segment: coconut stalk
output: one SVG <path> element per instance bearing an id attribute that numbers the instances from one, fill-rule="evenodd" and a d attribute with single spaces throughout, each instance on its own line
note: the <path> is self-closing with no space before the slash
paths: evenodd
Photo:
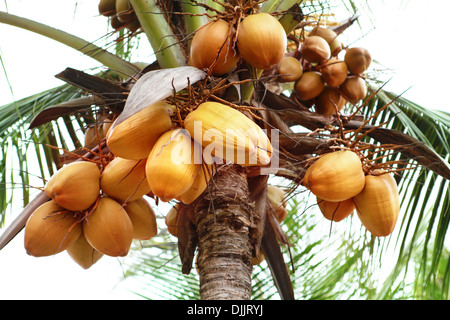
<path id="1" fill-rule="evenodd" d="M 130 0 L 142 27 L 149 41 L 161 68 L 172 68 L 187 65 L 187 60 L 178 42 L 177 38 L 173 33 L 160 8 L 155 1 L 137 0 Z"/>
<path id="2" fill-rule="evenodd" d="M 107 51 L 83 39 L 66 32 L 32 20 L 14 15 L 4 12 L 0 12 L 0 22 L 24 29 L 41 35 L 59 42 L 68 46 L 96 60 L 109 68 L 127 75 L 132 75 L 140 71 L 138 67 Z"/>

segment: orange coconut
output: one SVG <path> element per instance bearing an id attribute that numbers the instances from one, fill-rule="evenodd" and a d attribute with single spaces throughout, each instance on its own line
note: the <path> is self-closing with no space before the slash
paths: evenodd
<path id="1" fill-rule="evenodd" d="M 308 61 L 312 63 L 320 63 L 330 58 L 331 54 L 331 50 L 329 45 L 327 41 L 323 38 L 319 36 L 308 36 L 304 41 L 299 48 L 301 56 Z"/>
<path id="2" fill-rule="evenodd" d="M 75 242 L 80 235 L 82 231 L 81 223 L 79 217 L 73 212 L 68 211 L 57 204 L 53 199 L 39 206 L 30 216 L 27 220 L 24 233 L 24 244 L 26 252 L 30 255 L 37 257 L 48 256 L 56 254 L 63 251 Z"/>
<path id="3" fill-rule="evenodd" d="M 111 197 L 122 202 L 133 201 L 147 194 L 151 191 L 146 178 L 145 165 L 146 167 L 146 159 L 137 160 L 125 159 L 120 157 L 116 157 L 106 166 L 101 175 L 100 183 L 102 191 Z"/>
<path id="4" fill-rule="evenodd" d="M 189 204 L 196 200 L 205 190 L 212 176 L 211 165 L 204 164 L 199 166 L 198 164 L 199 168 L 196 175 L 195 175 L 193 183 L 189 189 L 186 192 L 175 198 L 185 204 Z"/>
<path id="5" fill-rule="evenodd" d="M 336 88 L 328 86 L 325 86 L 323 90 L 320 94 L 315 101 L 315 105 L 317 113 L 327 116 L 330 116 L 342 110 L 346 102 L 345 98 L 344 98 Z"/>
<path id="6" fill-rule="evenodd" d="M 245 61 L 256 68 L 266 70 L 271 68 L 275 65 L 279 63 L 284 56 L 287 44 L 287 38 L 285 30 L 279 21 L 269 14 L 266 13 L 250 14 L 242 20 L 237 31 L 237 46 L 240 54 Z"/>
<path id="7" fill-rule="evenodd" d="M 99 195 L 100 189 L 100 170 L 95 163 L 84 161 L 77 161 L 64 166 L 55 173 L 49 180 L 45 186 L 44 190 L 48 196 L 52 198 L 58 204 L 66 209 L 73 211 L 79 211 L 87 209 L 94 204 Z"/>
<path id="8" fill-rule="evenodd" d="M 282 59 L 278 65 L 278 74 L 281 75 L 277 78 L 279 82 L 292 82 L 296 81 L 300 78 L 303 73 L 303 68 L 300 62 L 297 58 L 293 57 L 286 57 Z"/>
<path id="9" fill-rule="evenodd" d="M 302 100 L 309 100 L 317 97 L 321 93 L 325 86 L 325 83 L 320 73 L 315 71 L 308 71 L 303 73 L 303 74 L 294 85 L 294 91 L 298 98 Z"/>
<path id="10" fill-rule="evenodd" d="M 347 217 L 352 214 L 355 209 L 355 206 L 352 198 L 338 202 L 332 202 L 317 198 L 317 203 L 324 217 L 329 220 L 337 222 L 341 221 Z"/>
<path id="11" fill-rule="evenodd" d="M 115 123 L 109 130 L 107 136 L 107 144 L 111 152 L 116 156 L 124 158 L 137 160 L 147 158 L 153 146 L 159 137 L 165 132 L 169 131 L 172 127 L 171 116 L 173 113 L 172 106 L 164 102 L 158 102 L 141 110 L 120 123 Z"/>
<path id="12" fill-rule="evenodd" d="M 101 258 L 103 257 L 103 254 L 92 247 L 86 239 L 83 233 L 82 233 L 75 242 L 66 249 L 67 252 L 72 259 L 79 265 L 84 269 L 89 269 L 93 265 Z"/>
<path id="13" fill-rule="evenodd" d="M 303 179 L 303 183 L 313 194 L 322 199 L 329 201 L 336 202 L 346 200 L 358 194 L 364 188 L 365 178 L 360 159 L 356 153 L 349 150 L 341 150 L 322 155 L 308 168 Z"/>
<path id="14" fill-rule="evenodd" d="M 146 162 L 146 172 L 147 180 L 153 194 L 165 202 L 167 202 L 179 196 L 188 190 L 191 186 L 199 169 L 199 165 L 195 163 L 196 159 L 195 154 L 202 151 L 194 142 L 187 131 L 183 129 L 176 129 L 164 133 L 158 140 L 154 146 Z"/>
<path id="15" fill-rule="evenodd" d="M 323 78 L 326 84 L 331 87 L 337 87 L 341 85 L 346 80 L 348 73 L 348 69 L 346 63 L 336 58 L 331 58 L 324 63 L 320 69 Z"/>
<path id="16" fill-rule="evenodd" d="M 214 75 L 221 75 L 230 72 L 235 68 L 240 57 L 239 56 L 233 47 L 234 35 L 228 23 L 223 20 L 217 20 L 217 21 L 209 23 L 198 30 L 192 40 L 190 50 L 190 63 L 191 65 L 200 69 L 211 68 L 211 73 Z"/>
<path id="17" fill-rule="evenodd" d="M 359 47 L 354 47 L 346 50 L 346 54 L 345 55 L 344 60 L 347 65 L 348 69 L 351 74 L 360 74 L 367 70 L 370 65 L 372 60 L 370 52 L 367 49 Z"/>
<path id="18" fill-rule="evenodd" d="M 130 218 L 133 225 L 133 238 L 140 240 L 149 240 L 157 234 L 157 229 L 156 216 L 154 211 L 151 206 L 146 199 L 142 198 L 140 198 L 131 202 L 128 202 L 124 208 Z"/>
<path id="19" fill-rule="evenodd" d="M 170 234 L 176 237 L 178 237 L 178 214 L 179 204 L 176 204 L 169 210 L 165 217 L 165 223 Z"/>
<path id="20" fill-rule="evenodd" d="M 238 110 L 226 105 L 215 102 L 206 102 L 201 104 L 185 118 L 184 125 L 186 129 L 190 134 L 193 139 L 204 147 L 204 153 L 208 160 L 210 155 L 244 166 L 261 166 L 269 164 L 272 153 L 272 147 L 270 141 L 264 131 L 254 122 Z"/>
<path id="21" fill-rule="evenodd" d="M 131 220 L 122 205 L 114 199 L 107 197 L 102 197 L 95 208 L 83 221 L 83 231 L 86 239 L 93 248 L 106 255 L 115 257 L 127 255 L 132 242 L 133 234 L 133 226 Z"/>
<path id="22" fill-rule="evenodd" d="M 344 83 L 340 85 L 339 89 L 347 100 L 354 104 L 358 103 L 358 102 L 366 97 L 367 93 L 367 85 L 365 81 L 362 77 L 358 76 L 348 76 Z"/>
<path id="23" fill-rule="evenodd" d="M 375 236 L 380 237 L 388 236 L 394 229 L 399 215 L 400 205 L 398 191 L 395 179 L 389 173 L 380 174 L 379 171 L 377 175 L 366 175 L 365 180 L 365 186 L 363 190 L 353 198 L 358 215 L 362 223 L 366 228 L 370 232 Z"/>

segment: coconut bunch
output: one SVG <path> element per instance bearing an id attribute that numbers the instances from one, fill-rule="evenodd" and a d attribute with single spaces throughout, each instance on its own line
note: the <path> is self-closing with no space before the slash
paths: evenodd
<path id="1" fill-rule="evenodd" d="M 136 113 L 122 122 L 113 124 L 106 137 L 106 143 L 112 153 L 116 157 L 105 169 L 103 176 L 108 175 L 108 168 L 114 167 L 114 161 L 130 162 L 128 170 L 135 165 L 142 168 L 140 178 L 140 187 L 147 186 L 141 194 L 151 193 L 162 201 L 166 202 L 176 200 L 185 204 L 190 204 L 204 192 L 213 174 L 212 168 L 214 164 L 231 162 L 244 166 L 262 166 L 269 165 L 272 154 L 272 146 L 265 132 L 250 119 L 241 112 L 225 104 L 214 102 L 204 102 L 197 106 L 184 117 L 182 125 L 176 122 L 178 113 L 174 113 L 174 107 L 167 102 L 161 101 L 145 108 Z M 110 195 L 118 187 L 111 183 Z M 141 192 L 134 191 L 138 197 Z M 102 186 L 103 190 L 107 190 L 107 186 Z"/>
<path id="2" fill-rule="evenodd" d="M 202 69 L 208 69 L 212 75 L 219 76 L 230 72 L 235 69 L 240 59 L 243 58 L 248 64 L 257 69 L 266 70 L 273 68 L 285 55 L 287 43 L 287 38 L 285 30 L 279 21 L 271 15 L 266 13 L 259 13 L 246 16 L 235 25 L 235 21 L 227 21 L 224 19 L 213 20 L 208 23 L 197 30 L 192 40 L 190 50 L 190 65 Z"/>
<path id="3" fill-rule="evenodd" d="M 311 191 L 317 198 L 317 204 L 326 219 L 336 222 L 342 221 L 356 210 L 359 218 L 364 227 L 372 234 L 377 237 L 385 237 L 392 233 L 395 227 L 400 209 L 399 200 L 399 195 L 396 182 L 392 175 L 384 170 L 366 170 L 363 166 L 359 156 L 354 150 L 340 150 L 321 155 L 308 167 L 303 180 L 303 185 Z"/>
<path id="4" fill-rule="evenodd" d="M 36 257 L 50 256 L 65 251 L 82 267 L 86 269 L 92 266 L 104 255 L 116 257 L 127 255 L 133 239 L 148 240 L 157 234 L 156 217 L 154 211 L 144 196 L 143 190 L 148 191 L 137 180 L 136 176 L 140 176 L 140 167 L 115 157 L 102 171 L 97 163 L 86 161 L 76 161 L 62 167 L 50 178 L 44 187 L 44 191 L 51 199 L 40 206 L 31 214 L 26 223 L 24 243 L 27 253 Z M 123 167 L 132 168 L 126 171 Z"/>
<path id="5" fill-rule="evenodd" d="M 110 23 L 112 28 L 116 30 L 121 29 L 125 27 L 131 31 L 134 32 L 140 28 L 140 23 L 136 15 L 132 5 L 129 0 L 100 0 L 98 8 L 100 15 L 105 16 L 110 18 Z"/>
<path id="6" fill-rule="evenodd" d="M 286 57 L 281 60 L 277 69 L 279 82 L 294 82 L 294 94 L 304 105 L 314 106 L 317 113 L 328 116 L 332 115 L 341 110 L 347 102 L 357 104 L 367 95 L 367 86 L 364 79 L 364 74 L 371 62 L 371 55 L 366 49 L 357 47 L 351 48 L 344 48 L 336 33 L 328 28 L 316 26 L 308 35 L 301 44 L 294 56 Z M 343 52 L 345 52 L 344 59 L 339 57 Z"/>

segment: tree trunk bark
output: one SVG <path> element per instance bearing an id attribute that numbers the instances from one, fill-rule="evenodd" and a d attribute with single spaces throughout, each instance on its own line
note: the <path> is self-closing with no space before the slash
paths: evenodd
<path id="1" fill-rule="evenodd" d="M 197 265 L 200 278 L 200 297 L 204 300 L 249 300 L 251 296 L 252 248 L 250 236 L 252 203 L 250 203 L 247 179 L 244 169 L 236 165 L 228 165 L 219 168 L 203 197 L 196 205 L 195 216 L 198 240 L 198 248 Z"/>

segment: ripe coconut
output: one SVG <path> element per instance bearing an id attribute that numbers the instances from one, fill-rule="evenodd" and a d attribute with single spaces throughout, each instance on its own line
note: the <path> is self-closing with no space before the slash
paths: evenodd
<path id="1" fill-rule="evenodd" d="M 99 14 L 105 16 L 112 16 L 116 14 L 116 0 L 100 0 L 98 6 Z"/>
<path id="2" fill-rule="evenodd" d="M 191 186 L 199 170 L 199 166 L 196 162 L 196 155 L 201 154 L 201 148 L 195 144 L 186 130 L 178 128 L 164 133 L 158 140 L 154 146 L 146 162 L 146 172 L 147 180 L 153 194 L 165 202 L 167 202 L 179 196 L 188 190 Z"/>
<path id="3" fill-rule="evenodd" d="M 358 194 L 364 188 L 365 178 L 360 159 L 355 152 L 348 150 L 340 150 L 322 155 L 307 169 L 303 181 L 303 185 L 307 187 L 313 194 L 322 199 L 329 201 L 336 202 L 346 200 Z"/>
<path id="4" fill-rule="evenodd" d="M 116 8 L 117 16 L 118 20 L 124 23 L 126 23 L 132 21 L 136 17 L 132 6 L 130 0 L 116 0 Z"/>
<path id="5" fill-rule="evenodd" d="M 377 175 L 370 174 L 365 176 L 365 187 L 360 193 L 353 197 L 358 216 L 363 224 L 369 232 L 378 237 L 382 237 L 390 235 L 394 229 L 399 215 L 400 205 L 398 191 L 396 181 L 390 174 L 386 173 L 375 172 Z"/>
<path id="6" fill-rule="evenodd" d="M 122 203 L 136 200 L 151 191 L 150 187 L 147 182 L 145 169 L 146 165 L 146 159 L 136 160 L 127 159 L 116 157 L 106 166 L 101 175 L 100 182 L 101 188 L 104 193 Z"/>
<path id="7" fill-rule="evenodd" d="M 270 69 L 275 65 L 279 63 L 284 56 L 287 44 L 287 38 L 285 30 L 279 21 L 269 14 L 266 13 L 250 14 L 242 20 L 237 31 L 237 46 L 240 54 L 245 61 L 256 68 L 265 70 Z"/>
<path id="8" fill-rule="evenodd" d="M 357 103 L 366 97 L 367 93 L 367 85 L 365 81 L 362 77 L 358 76 L 348 76 L 342 85 L 339 86 L 339 90 L 341 91 L 345 98 L 353 104 Z"/>
<path id="9" fill-rule="evenodd" d="M 323 78 L 326 84 L 331 87 L 337 87 L 341 85 L 346 79 L 348 74 L 348 69 L 346 63 L 336 58 L 331 58 L 327 61 L 326 61 L 320 69 Z"/>
<path id="10" fill-rule="evenodd" d="M 278 78 L 277 78 L 279 82 L 293 82 L 297 81 L 302 75 L 303 73 L 303 68 L 300 62 L 297 58 L 293 57 L 286 57 L 282 59 L 278 65 L 278 69 L 277 71 L 279 75 Z"/>
<path id="11" fill-rule="evenodd" d="M 325 39 L 329 45 L 330 47 L 331 55 L 334 56 L 338 54 L 342 49 L 342 44 L 340 40 L 338 39 L 338 35 L 333 30 L 319 26 L 318 26 L 311 30 L 311 31 L 308 36 L 319 36 Z"/>
<path id="12" fill-rule="evenodd" d="M 198 30 L 192 40 L 190 50 L 190 63 L 191 65 L 200 69 L 210 68 L 212 67 L 211 73 L 214 75 L 221 75 L 230 72 L 235 68 L 240 57 L 233 47 L 234 35 L 228 23 L 223 20 L 217 20 L 217 21 L 209 23 Z"/>
<path id="13" fill-rule="evenodd" d="M 322 213 L 325 218 L 331 221 L 337 222 L 341 221 L 353 213 L 355 209 L 355 206 L 352 198 L 342 201 L 336 202 L 332 202 L 317 198 L 317 203 Z"/>
<path id="14" fill-rule="evenodd" d="M 331 55 L 331 50 L 329 45 L 327 41 L 323 38 L 319 36 L 308 36 L 304 41 L 299 48 L 301 56 L 308 61 L 312 63 L 320 63 L 324 61 L 329 59 Z"/>
<path id="15" fill-rule="evenodd" d="M 128 202 L 124 208 L 131 220 L 133 227 L 133 238 L 139 240 L 148 240 L 157 235 L 157 229 L 156 216 L 154 211 L 151 206 L 145 198 L 140 198 L 132 202 Z"/>
<path id="16" fill-rule="evenodd" d="M 299 80 L 295 83 L 294 90 L 295 94 L 297 95 L 299 99 L 304 100 L 309 100 L 317 97 L 321 93 L 325 86 L 324 80 L 319 72 L 313 71 L 308 71 L 303 73 Z"/>
<path id="17" fill-rule="evenodd" d="M 346 102 L 345 98 L 344 98 L 335 87 L 325 86 L 320 94 L 315 101 L 315 105 L 317 113 L 327 116 L 331 116 L 338 112 L 342 110 Z"/>
<path id="18" fill-rule="evenodd" d="M 263 166 L 269 164 L 272 154 L 272 147 L 270 141 L 265 133 L 259 126 L 238 110 L 223 104 L 215 102 L 206 102 L 201 104 L 185 118 L 184 125 L 186 129 L 194 140 L 203 146 L 204 150 L 203 155 L 207 156 L 206 163 L 211 164 L 208 159 L 213 156 L 244 166 Z"/>
<path id="19" fill-rule="evenodd" d="M 58 204 L 68 210 L 75 211 L 80 211 L 85 210 L 92 206 L 99 196 L 100 190 L 100 170 L 95 163 L 84 161 L 77 161 L 64 166 L 55 173 L 46 184 L 44 188 L 45 193 L 54 200 Z"/>
<path id="20" fill-rule="evenodd" d="M 159 137 L 165 132 L 169 131 L 172 127 L 171 116 L 173 113 L 172 107 L 168 104 L 162 101 L 156 103 L 141 110 L 125 120 L 119 123 L 115 123 L 109 130 L 107 136 L 107 144 L 111 152 L 116 156 L 124 158 L 137 160 L 147 158 L 153 146 Z"/>
<path id="21" fill-rule="evenodd" d="M 65 250 L 77 240 L 82 231 L 81 223 L 78 215 L 63 208 L 57 204 L 53 199 L 39 206 L 30 216 L 25 224 L 24 239 L 24 244 L 27 254 L 37 257 L 48 256 L 56 254 Z"/>
<path id="22" fill-rule="evenodd" d="M 86 239 L 93 248 L 106 255 L 115 257 L 127 255 L 133 239 L 133 226 L 131 220 L 122 205 L 114 199 L 107 197 L 102 197 L 98 202 L 95 208 L 83 221 L 83 231 Z"/>
<path id="23" fill-rule="evenodd" d="M 67 252 L 72 259 L 80 266 L 85 269 L 89 269 L 93 265 L 101 258 L 103 257 L 103 254 L 92 247 L 86 239 L 83 233 L 82 233 L 75 242 L 66 249 Z"/>
<path id="24" fill-rule="evenodd" d="M 346 50 L 344 60 L 347 65 L 348 69 L 351 74 L 360 74 L 367 70 L 371 63 L 372 59 L 370 53 L 367 49 L 359 47 L 354 47 Z"/>

